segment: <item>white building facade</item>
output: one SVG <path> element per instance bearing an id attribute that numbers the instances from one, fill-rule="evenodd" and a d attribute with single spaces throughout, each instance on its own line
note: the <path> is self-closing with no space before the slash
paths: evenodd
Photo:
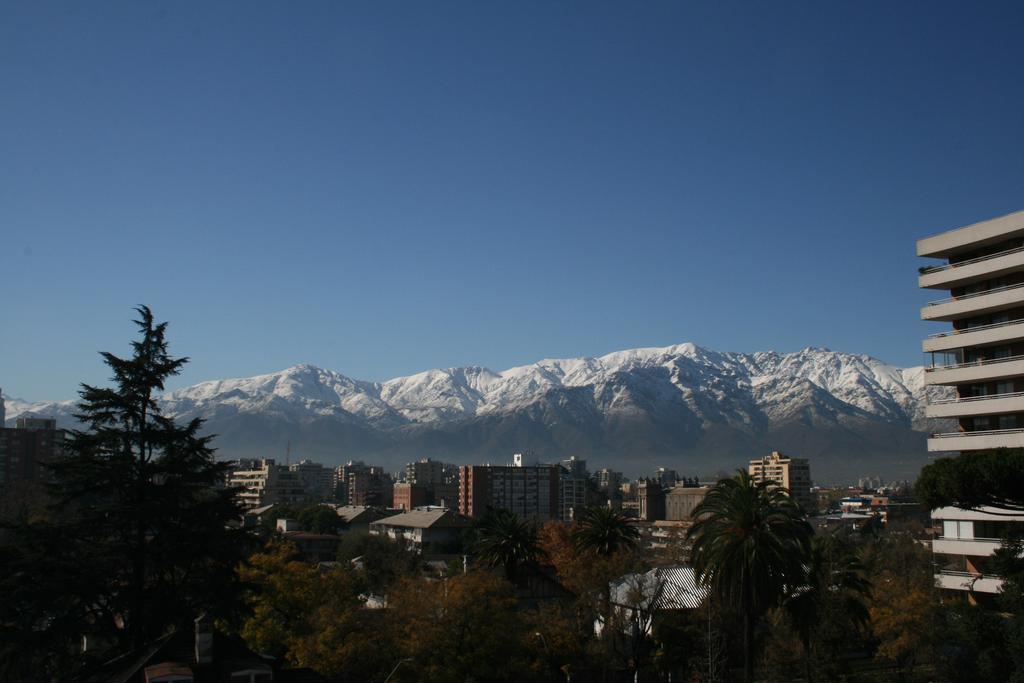
<path id="1" fill-rule="evenodd" d="M 953 426 L 938 430 L 927 439 L 930 453 L 960 453 L 985 449 L 1024 447 L 1024 210 L 918 240 L 917 256 L 941 259 L 940 263 L 920 268 L 919 286 L 942 294 L 921 309 L 921 319 L 945 323 L 945 328 L 924 339 L 926 385 L 949 387 L 946 398 L 930 399 L 925 414 Z M 949 507 L 931 511 L 933 520 L 942 524 L 941 535 L 932 543 L 937 566 L 936 583 L 944 589 L 963 591 L 974 600 L 1000 592 L 1001 579 L 986 572 L 987 561 L 999 545 L 999 539 L 1008 524 L 1024 518 L 993 508 L 966 510 Z"/>

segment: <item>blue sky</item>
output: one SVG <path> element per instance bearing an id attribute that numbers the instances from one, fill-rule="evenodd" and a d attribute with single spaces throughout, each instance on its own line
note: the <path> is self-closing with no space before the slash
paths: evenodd
<path id="1" fill-rule="evenodd" d="M 384 379 L 433 367 L 478 364 L 498 369 L 538 360 L 689 341 L 721 350 L 747 351 L 825 346 L 907 365 L 921 363 L 920 338 L 934 328 L 916 319 L 927 294 L 916 289 L 917 237 L 1024 208 L 1024 7 L 1017 3 L 622 3 L 515 2 L 89 3 L 11 2 L 0 4 L 0 264 L 6 306 L 0 322 L 0 385 L 8 395 L 32 399 L 73 398 L 78 382 L 106 380 L 97 350 L 127 351 L 133 304 L 145 303 L 170 324 L 171 350 L 194 359 L 175 387 L 209 378 L 258 374 L 309 361 L 363 379 Z"/>

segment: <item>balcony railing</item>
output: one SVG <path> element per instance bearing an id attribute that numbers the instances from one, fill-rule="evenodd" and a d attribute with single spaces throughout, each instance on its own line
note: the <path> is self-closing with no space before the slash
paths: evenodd
<path id="1" fill-rule="evenodd" d="M 930 438 L 957 438 L 979 436 L 995 436 L 1024 433 L 1024 428 L 1015 428 L 1011 429 L 989 430 L 939 433 L 931 434 Z"/>
<path id="2" fill-rule="evenodd" d="M 971 327 L 928 335 L 928 339 L 943 338 L 972 332 L 983 331 L 993 329 L 1024 323 L 1024 319 L 1018 319 L 997 323 Z"/>
<path id="3" fill-rule="evenodd" d="M 1017 361 L 1024 360 L 1024 355 L 1018 355 L 1002 358 L 998 358 L 972 361 L 954 364 L 928 367 L 924 368 L 926 372 L 930 372 L 938 370 L 949 370 L 966 368 L 984 366 L 993 364 Z"/>
<path id="4" fill-rule="evenodd" d="M 923 267 L 919 269 L 919 274 L 924 275 L 947 270 L 961 266 L 969 265 L 1024 251 L 1024 246 L 987 255 L 954 263 L 943 264 Z"/>
<path id="5" fill-rule="evenodd" d="M 949 541 L 980 542 L 1001 543 L 1003 539 L 993 538 L 984 538 L 980 537 L 974 538 L 963 538 L 939 536 L 935 540 Z"/>
<path id="6" fill-rule="evenodd" d="M 1024 283 L 1010 285 L 994 288 L 988 290 L 957 296 L 953 296 L 929 302 L 925 306 L 934 306 L 963 300 L 967 300 L 990 294 L 999 293 L 1016 289 L 1024 288 Z"/>
<path id="7" fill-rule="evenodd" d="M 995 400 L 999 399 L 1020 397 L 1024 396 L 1024 392 L 1010 392 L 1012 393 L 992 394 L 979 396 L 952 398 L 929 401 L 929 405 L 940 405 L 966 403 L 988 400 Z"/>

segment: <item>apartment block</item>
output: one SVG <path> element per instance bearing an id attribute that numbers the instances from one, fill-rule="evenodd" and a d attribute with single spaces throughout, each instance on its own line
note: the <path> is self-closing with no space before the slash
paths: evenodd
<path id="1" fill-rule="evenodd" d="M 65 438 L 65 430 L 57 429 L 55 420 L 25 417 L 20 417 L 16 420 L 15 428 L 0 428 L 0 492 L 5 496 L 14 495 L 27 485 L 42 483 L 46 478 L 45 464 L 51 462 L 63 453 Z"/>
<path id="2" fill-rule="evenodd" d="M 483 516 L 490 508 L 508 510 L 522 517 L 546 520 L 559 518 L 560 467 L 556 465 L 536 464 L 523 464 L 527 460 L 522 457 L 515 457 L 516 464 L 509 466 L 476 465 L 462 466 L 460 470 L 459 495 L 459 513 L 467 517 L 476 518 Z"/>
<path id="3" fill-rule="evenodd" d="M 359 506 L 375 506 L 392 507 L 393 491 L 394 482 L 390 474 L 384 472 L 382 468 L 375 466 L 371 466 L 365 471 L 350 473 L 348 481 L 348 505 Z"/>
<path id="4" fill-rule="evenodd" d="M 236 462 L 228 474 L 228 486 L 241 489 L 238 497 L 244 507 L 249 509 L 279 503 L 295 503 L 307 500 L 308 494 L 297 471 L 292 471 L 287 465 L 277 465 L 274 459 L 244 459 Z"/>
<path id="5" fill-rule="evenodd" d="M 926 417 L 942 420 L 945 426 L 928 438 L 929 452 L 960 453 L 984 449 L 1024 447 L 1024 210 L 927 237 L 917 242 L 917 256 L 941 260 L 919 269 L 919 287 L 936 291 L 937 298 L 921 308 L 921 319 L 943 323 L 943 328 L 927 337 L 922 344 L 926 355 L 925 384 L 946 389 L 927 402 Z M 1001 579 L 986 573 L 986 562 L 998 546 L 998 538 L 1007 523 L 1024 521 L 1024 516 L 993 509 L 970 511 L 951 508 L 932 510 L 932 519 L 942 525 L 942 532 L 932 545 L 939 571 L 935 578 L 941 587 L 963 592 L 976 602 L 999 591 Z"/>
<path id="6" fill-rule="evenodd" d="M 298 474 L 299 479 L 309 496 L 321 500 L 326 500 L 332 497 L 333 491 L 333 470 L 321 464 L 308 460 L 301 460 L 300 462 L 289 465 L 289 470 Z"/>
<path id="7" fill-rule="evenodd" d="M 426 501 L 423 505 L 436 505 L 446 507 L 456 507 L 458 502 L 459 478 L 459 466 L 426 458 L 415 462 L 407 464 L 405 470 L 405 482 L 420 487 L 426 491 Z"/>
<path id="8" fill-rule="evenodd" d="M 757 481 L 770 481 L 787 490 L 791 498 L 806 511 L 814 511 L 817 503 L 811 493 L 811 483 L 809 462 L 805 459 L 789 457 L 777 451 L 773 451 L 770 455 L 749 461 L 748 472 Z"/>

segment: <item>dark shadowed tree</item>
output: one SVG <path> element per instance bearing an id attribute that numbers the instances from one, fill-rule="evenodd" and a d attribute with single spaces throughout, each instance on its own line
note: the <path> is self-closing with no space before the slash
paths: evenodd
<path id="1" fill-rule="evenodd" d="M 1002 448 L 964 453 L 957 457 L 941 458 L 923 468 L 915 487 L 915 492 L 921 501 L 933 509 L 946 506 L 953 506 L 971 509 L 987 506 L 1001 508 L 1011 514 L 1018 514 L 1024 510 L 1024 449 L 1013 449 Z"/>
<path id="2" fill-rule="evenodd" d="M 475 549 L 480 560 L 489 567 L 503 567 L 507 579 L 514 580 L 518 568 L 525 563 L 537 561 L 543 555 L 538 539 L 538 527 L 534 522 L 520 519 L 513 511 L 492 509 L 477 523 Z"/>
<path id="3" fill-rule="evenodd" d="M 62 596 L 66 603 L 18 596 L 17 605 L 36 614 L 32 625 L 22 619 L 18 637 L 36 643 L 49 640 L 57 646 L 87 633 L 124 651 L 136 648 L 179 624 L 187 624 L 202 610 L 221 617 L 235 607 L 234 569 L 248 548 L 244 532 L 227 528 L 239 515 L 234 490 L 223 487 L 226 467 L 214 460 L 209 437 L 200 436 L 201 419 L 181 425 L 161 414 L 157 399 L 168 378 L 179 373 L 187 359 L 170 357 L 165 337 L 166 323 L 155 323 L 149 308 L 139 307 L 139 335 L 128 358 L 102 353 L 112 372 L 112 387 L 82 386 L 76 418 L 86 427 L 73 433 L 65 456 L 53 463 L 50 494 L 54 503 L 45 520 L 27 520 L 14 532 L 20 540 L 12 565 L 29 574 L 40 590 Z M 4 603 L 11 578 L 4 578 L 0 603 Z"/>
<path id="4" fill-rule="evenodd" d="M 594 506 L 586 508 L 577 516 L 575 528 L 572 533 L 572 540 L 578 550 L 593 552 L 602 556 L 611 556 L 621 551 L 634 550 L 639 542 L 639 532 L 631 520 L 613 508 Z"/>
<path id="5" fill-rule="evenodd" d="M 815 680 L 819 669 L 837 665 L 838 659 L 835 645 L 848 644 L 852 633 L 867 626 L 869 622 L 868 604 L 871 594 L 871 584 L 865 577 L 864 567 L 848 545 L 837 536 L 817 536 L 812 539 L 806 570 L 806 581 L 786 600 L 785 608 L 796 628 L 802 643 L 806 677 L 809 682 Z M 831 672 L 824 678 L 834 678 L 838 672 Z M 819 662 L 825 666 L 813 667 L 811 662 Z M 839 636 L 830 639 L 827 635 Z"/>
<path id="6" fill-rule="evenodd" d="M 691 542 L 694 567 L 699 582 L 708 587 L 721 603 L 738 611 L 744 617 L 743 636 L 745 660 L 745 680 L 752 682 L 755 650 L 754 637 L 756 622 L 804 581 L 804 568 L 808 560 L 812 530 L 799 507 L 784 490 L 768 482 L 755 482 L 745 470 L 738 470 L 733 477 L 719 480 L 693 512 L 695 522 L 688 535 Z"/>

